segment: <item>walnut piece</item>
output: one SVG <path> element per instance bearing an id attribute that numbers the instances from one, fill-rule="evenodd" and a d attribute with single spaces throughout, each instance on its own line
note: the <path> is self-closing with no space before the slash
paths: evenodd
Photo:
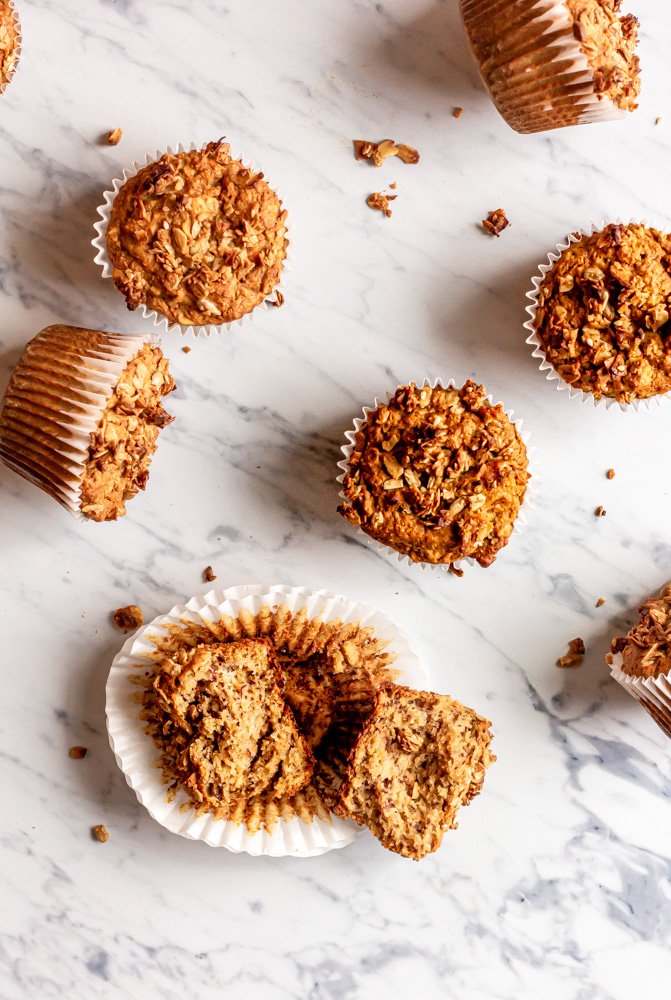
<path id="1" fill-rule="evenodd" d="M 397 195 L 388 195 L 378 192 L 374 192 L 369 195 L 367 199 L 367 203 L 370 208 L 380 211 L 389 219 L 392 215 L 392 211 L 389 205 L 390 202 L 396 199 Z"/>
<path id="2" fill-rule="evenodd" d="M 107 843 L 109 840 L 109 832 L 103 824 L 99 824 L 94 826 L 91 831 L 93 839 L 101 843 Z"/>
<path id="3" fill-rule="evenodd" d="M 144 616 L 141 608 L 136 605 L 130 605 L 118 609 L 113 612 L 113 619 L 115 624 L 125 632 L 133 631 L 142 626 L 144 622 Z"/>
<path id="4" fill-rule="evenodd" d="M 568 652 L 557 660 L 556 665 L 562 668 L 574 668 L 580 666 L 586 651 L 584 641 L 580 638 L 576 638 L 569 641 L 568 646 Z"/>
<path id="5" fill-rule="evenodd" d="M 599 506 L 595 509 L 595 513 L 594 511 L 596 517 L 605 517 L 606 515 L 606 511 L 604 507 L 603 506 Z"/>
<path id="6" fill-rule="evenodd" d="M 203 576 L 203 582 L 211 582 L 217 579 L 217 576 L 214 574 L 212 566 L 208 565 L 203 571 L 202 578 Z"/>
<path id="7" fill-rule="evenodd" d="M 482 220 L 482 225 L 486 232 L 493 236 L 498 238 L 501 232 L 507 228 L 510 224 L 503 209 L 499 208 L 489 213 L 487 218 Z"/>
<path id="8" fill-rule="evenodd" d="M 116 128 L 111 130 L 108 134 L 107 139 L 108 144 L 114 146 L 118 145 L 123 135 L 123 132 L 121 128 Z"/>
<path id="9" fill-rule="evenodd" d="M 377 143 L 370 141 L 357 139 L 353 141 L 355 156 L 357 160 L 368 160 L 374 167 L 380 167 L 388 157 L 396 156 L 403 162 L 407 164 L 417 164 L 420 159 L 420 154 L 416 149 L 404 144 L 396 145 L 392 139 L 385 139 Z"/>
<path id="10" fill-rule="evenodd" d="M 626 637 L 616 637 L 611 644 L 611 654 L 622 653 L 622 669 L 626 674 L 643 677 L 656 677 L 671 672 L 671 583 L 663 587 L 658 595 L 650 598 L 639 607 L 639 620 L 630 630 Z"/>
<path id="11" fill-rule="evenodd" d="M 598 608 L 602 607 L 606 602 L 606 598 L 602 597 L 601 597 L 597 599 L 595 607 Z"/>

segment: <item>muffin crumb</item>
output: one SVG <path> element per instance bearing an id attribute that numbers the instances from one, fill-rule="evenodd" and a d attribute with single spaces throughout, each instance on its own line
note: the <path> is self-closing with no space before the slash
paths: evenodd
<path id="1" fill-rule="evenodd" d="M 113 612 L 113 620 L 116 625 L 126 633 L 135 630 L 143 625 L 144 621 L 144 616 L 140 607 L 136 605 L 129 605 L 125 607 L 119 608 Z"/>
<path id="2" fill-rule="evenodd" d="M 602 597 L 599 597 L 596 602 L 595 607 L 598 608 L 602 607 L 606 602 L 606 598 Z"/>
<path id="3" fill-rule="evenodd" d="M 500 235 L 510 224 L 503 209 L 499 208 L 489 213 L 486 219 L 482 219 L 482 225 L 485 231 L 491 235 L 498 238 Z"/>
<path id="4" fill-rule="evenodd" d="M 109 832 L 103 824 L 99 824 L 91 828 L 92 838 L 101 843 L 107 843 L 109 840 Z"/>
<path id="5" fill-rule="evenodd" d="M 573 668 L 581 665 L 584 656 L 586 652 L 584 641 L 580 638 L 576 638 L 569 641 L 568 646 L 568 652 L 559 658 L 556 662 L 557 666 L 563 668 Z"/>
<path id="6" fill-rule="evenodd" d="M 392 211 L 389 205 L 390 202 L 396 199 L 397 195 L 386 195 L 380 192 L 374 192 L 369 195 L 367 199 L 367 203 L 370 208 L 380 211 L 389 219 L 392 215 Z"/>
<path id="7" fill-rule="evenodd" d="M 625 637 L 615 637 L 611 643 L 611 651 L 607 661 L 611 663 L 614 654 L 622 653 L 622 671 L 630 676 L 655 677 L 671 672 L 671 582 L 663 587 L 659 593 L 645 601 L 639 608 L 639 620 L 630 630 Z"/>
<path id="8" fill-rule="evenodd" d="M 607 512 L 603 506 L 599 506 L 595 509 L 595 513 L 594 511 L 596 517 L 605 517 Z"/>
<path id="9" fill-rule="evenodd" d="M 88 751 L 86 747 L 80 746 L 72 746 L 69 750 L 69 757 L 73 759 L 82 759 L 86 757 Z"/>
<path id="10" fill-rule="evenodd" d="M 202 577 L 204 582 L 212 582 L 218 578 L 215 574 L 211 565 L 209 565 L 203 570 Z"/>
<path id="11" fill-rule="evenodd" d="M 182 352 L 186 354 L 190 353 L 192 349 L 191 347 L 187 346 L 183 346 L 182 348 Z"/>
<path id="12" fill-rule="evenodd" d="M 108 134 L 107 139 L 108 144 L 114 146 L 118 145 L 122 138 L 123 132 L 121 128 L 116 128 L 111 130 Z"/>
<path id="13" fill-rule="evenodd" d="M 606 474 L 608 480 L 612 480 L 614 479 L 616 474 L 614 468 L 609 468 Z"/>
<path id="14" fill-rule="evenodd" d="M 357 139 L 353 141 L 355 160 L 366 160 L 375 167 L 381 167 L 384 161 L 389 157 L 396 156 L 403 162 L 407 164 L 417 164 L 421 158 L 419 152 L 414 148 L 404 144 L 396 145 L 393 140 L 387 139 L 377 142 Z"/>
<path id="15" fill-rule="evenodd" d="M 463 108 L 459 106 L 458 106 L 453 109 L 453 118 L 458 119 L 462 116 L 463 112 Z"/>

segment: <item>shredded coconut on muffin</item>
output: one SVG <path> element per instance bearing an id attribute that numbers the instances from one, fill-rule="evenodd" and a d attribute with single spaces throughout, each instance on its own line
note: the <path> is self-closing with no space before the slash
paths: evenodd
<path id="1" fill-rule="evenodd" d="M 540 286 L 534 328 L 547 359 L 565 382 L 598 398 L 609 397 L 623 403 L 671 391 L 671 238 L 658 230 L 638 224 L 622 225 L 611 224 L 601 231 L 570 245 L 547 273 Z"/>
<path id="2" fill-rule="evenodd" d="M 123 184 L 113 204 L 106 239 L 115 284 L 126 298 L 129 310 L 144 304 L 180 325 L 224 324 L 239 319 L 264 301 L 278 284 L 286 254 L 286 214 L 278 197 L 259 173 L 255 173 L 230 156 L 230 147 L 222 141 L 210 143 L 201 150 L 163 155 L 159 160 L 144 167 Z"/>
<path id="3" fill-rule="evenodd" d="M 450 565 L 470 556 L 483 566 L 489 566 L 509 539 L 525 495 L 528 478 L 526 448 L 516 428 L 499 405 L 488 403 L 485 388 L 469 381 L 460 389 L 420 387 L 413 383 L 399 388 L 389 402 L 369 413 L 357 433 L 343 484 L 344 499 L 338 512 L 371 537 L 418 562 Z"/>

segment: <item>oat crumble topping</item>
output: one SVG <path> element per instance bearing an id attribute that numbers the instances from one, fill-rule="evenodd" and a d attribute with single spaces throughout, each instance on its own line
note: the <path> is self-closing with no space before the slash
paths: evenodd
<path id="1" fill-rule="evenodd" d="M 599 398 L 606 396 L 625 403 L 671 391 L 671 237 L 640 224 L 622 225 L 611 224 L 602 231 L 571 245 L 545 276 L 540 286 L 534 328 L 547 358 L 564 381 Z"/>
<path id="2" fill-rule="evenodd" d="M 407 164 L 417 164 L 421 158 L 418 151 L 412 147 L 402 144 L 397 145 L 390 139 L 385 139 L 377 143 L 371 141 L 355 139 L 353 143 L 356 160 L 366 160 L 375 167 L 380 167 L 387 158 L 395 156 Z"/>
<path id="3" fill-rule="evenodd" d="M 123 185 L 114 202 L 106 239 L 115 283 L 123 293 L 131 310 L 144 303 L 177 324 L 195 325 L 227 323 L 239 319 L 264 301 L 279 282 L 288 244 L 286 237 L 286 214 L 278 197 L 259 173 L 254 173 L 230 156 L 230 147 L 224 142 L 212 142 L 201 150 L 173 155 L 167 154 L 145 167 Z"/>
<path id="4" fill-rule="evenodd" d="M 487 401 L 485 388 L 469 381 L 460 389 L 420 387 L 413 383 L 398 389 L 390 401 L 370 413 L 358 432 L 343 485 L 344 498 L 338 512 L 373 538 L 415 561 L 449 565 L 470 556 L 483 566 L 489 566 L 510 538 L 529 480 L 525 445 L 500 405 L 494 406 Z"/>
<path id="5" fill-rule="evenodd" d="M 123 629 L 124 632 L 134 631 L 142 626 L 144 622 L 144 616 L 142 610 L 139 606 L 131 604 L 114 611 L 112 616 L 114 622 L 118 628 Z"/>
<path id="6" fill-rule="evenodd" d="M 107 140 L 109 145 L 115 146 L 119 144 L 123 135 L 123 130 L 120 128 L 115 128 L 108 133 Z"/>
<path id="7" fill-rule="evenodd" d="M 648 599 L 639 608 L 639 620 L 624 637 L 615 638 L 611 645 L 611 654 L 622 652 L 622 672 L 633 676 L 656 677 L 671 672 L 671 582 L 662 588 L 659 594 Z"/>
<path id="8" fill-rule="evenodd" d="M 586 652 L 584 641 L 580 638 L 576 638 L 569 641 L 568 646 L 568 652 L 557 660 L 556 665 L 562 668 L 572 668 L 580 666 L 583 658 Z"/>

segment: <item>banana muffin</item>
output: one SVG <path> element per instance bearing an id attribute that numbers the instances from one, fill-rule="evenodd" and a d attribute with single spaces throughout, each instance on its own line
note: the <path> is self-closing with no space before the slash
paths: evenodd
<path id="1" fill-rule="evenodd" d="M 129 310 L 142 304 L 166 317 L 171 323 L 196 326 L 225 324 L 241 318 L 263 302 L 279 282 L 287 249 L 286 214 L 279 199 L 260 173 L 251 172 L 241 161 L 231 158 L 229 145 L 222 141 L 210 143 L 201 150 L 164 155 L 157 161 L 145 166 L 123 184 L 114 201 L 105 239 L 116 286 L 125 296 Z"/>
<path id="2" fill-rule="evenodd" d="M 357 432 L 342 485 L 343 500 L 338 512 L 372 538 L 417 562 L 451 566 L 469 556 L 486 568 L 509 539 L 525 495 L 529 477 L 526 448 L 516 428 L 499 405 L 488 403 L 485 388 L 469 380 L 461 389 L 411 385 L 400 387 L 388 402 L 369 412 Z"/>
<path id="3" fill-rule="evenodd" d="M 14 7 L 8 0 L 0 0 L 0 93 L 2 92 L 14 73 L 18 57 L 20 38 L 18 20 Z"/>
<path id="4" fill-rule="evenodd" d="M 0 415 L 0 460 L 53 497 L 76 516 L 96 521 L 115 520 L 126 513 L 125 503 L 146 486 L 149 468 L 160 430 L 173 420 L 162 407 L 162 398 L 176 387 L 160 347 L 147 343 L 144 338 L 111 334 L 56 324 L 43 330 L 27 345 L 11 377 Z"/>
<path id="5" fill-rule="evenodd" d="M 671 236 L 640 224 L 612 224 L 571 244 L 546 274 L 540 284 L 533 328 L 547 360 L 566 383 L 599 399 L 605 396 L 625 404 L 671 391 Z"/>

